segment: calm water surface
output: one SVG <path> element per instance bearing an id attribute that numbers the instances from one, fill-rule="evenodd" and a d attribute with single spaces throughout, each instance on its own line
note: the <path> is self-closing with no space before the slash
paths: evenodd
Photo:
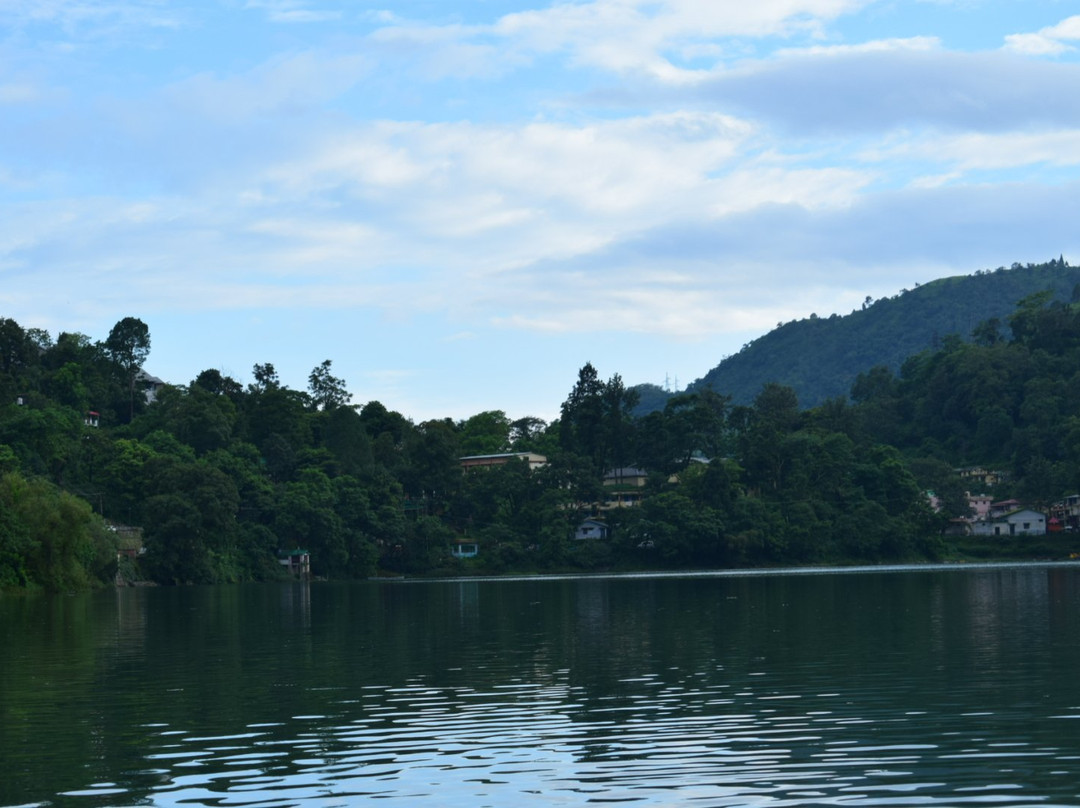
<path id="1" fill-rule="evenodd" d="M 1080 805 L 1080 567 L 1052 566 L 953 571 L 904 571 L 724 577 L 328 584 L 107 591 L 90 595 L 0 599 L 0 806 L 339 806 L 375 801 L 408 806 L 571 806 L 612 803 L 658 806 Z"/>

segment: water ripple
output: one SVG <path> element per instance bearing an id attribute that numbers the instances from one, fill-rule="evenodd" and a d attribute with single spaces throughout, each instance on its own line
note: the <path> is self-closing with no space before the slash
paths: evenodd
<path id="1" fill-rule="evenodd" d="M 1080 725 L 1074 673 L 1080 663 L 1080 574 L 986 572 L 978 575 L 785 576 L 657 581 L 458 584 L 400 587 L 311 587 L 310 603 L 282 588 L 282 616 L 266 605 L 275 588 L 254 590 L 251 618 L 233 601 L 210 613 L 176 609 L 199 592 L 136 593 L 168 601 L 155 626 L 138 611 L 104 614 L 101 645 L 78 665 L 52 646 L 0 667 L 0 683 L 23 698 L 8 700 L 0 687 L 0 744 L 7 774 L 33 786 L 0 792 L 0 804 L 40 806 L 44 782 L 53 806 L 241 806 L 255 808 L 325 808 L 378 800 L 394 805 L 483 806 L 685 805 L 775 808 L 782 806 L 1079 806 Z M 41 760 L 70 760 L 62 781 Z M 162 620 L 181 633 L 165 640 Z"/>
<path id="2" fill-rule="evenodd" d="M 257 723 L 258 731 L 218 735 L 180 735 L 182 746 L 164 743 L 177 732 L 161 730 L 162 747 L 145 758 L 173 768 L 148 794 L 150 803 L 266 807 L 313 804 L 342 806 L 351 800 L 376 798 L 405 804 L 432 799 L 443 805 L 595 804 L 621 801 L 647 805 L 706 804 L 710 806 L 1021 805 L 1044 801 L 1012 781 L 986 782 L 996 764 L 1014 765 L 1059 754 L 1056 749 L 1003 739 L 955 746 L 890 738 L 913 715 L 855 715 L 820 709 L 820 696 L 798 693 L 749 696 L 737 705 L 710 705 L 706 692 L 681 687 L 678 699 L 668 687 L 658 699 L 653 676 L 621 680 L 639 688 L 617 706 L 590 704 L 572 689 L 525 682 L 490 690 L 383 687 L 377 703 L 366 702 L 362 713 L 332 720 L 299 714 L 290 721 Z M 104 797 L 124 793 L 108 784 L 100 784 L 66 796 Z M 979 710 L 954 716 L 953 722 L 993 717 Z M 926 771 L 951 769 L 950 779 L 925 778 Z M 670 699 L 676 712 L 664 712 Z M 692 706 L 710 711 L 693 714 Z M 186 765 L 199 770 L 180 773 Z"/>

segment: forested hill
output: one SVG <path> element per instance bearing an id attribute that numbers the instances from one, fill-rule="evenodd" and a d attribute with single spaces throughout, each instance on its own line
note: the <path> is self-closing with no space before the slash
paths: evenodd
<path id="1" fill-rule="evenodd" d="M 606 383 L 587 362 L 552 424 L 530 416 L 512 422 L 501 409 L 417 423 L 374 400 L 359 406 L 326 360 L 312 370 L 307 391 L 288 389 L 270 363 L 256 364 L 248 386 L 207 368 L 188 384 L 157 386 L 148 397 L 141 367 L 150 354 L 149 328 L 139 318 L 125 317 L 101 343 L 76 333 L 49 334 L 0 316 L 0 591 L 43 588 L 67 591 L 121 579 L 171 584 L 284 579 L 282 560 L 308 550 L 312 575 L 329 578 L 416 575 L 700 568 L 911 561 L 965 556 L 1065 558 L 1080 551 L 1075 529 L 1044 541 L 952 550 L 942 531 L 971 512 L 965 494 L 972 485 L 955 470 L 976 465 L 995 470 L 996 482 L 982 494 L 1044 509 L 1080 491 L 1080 303 L 1049 302 L 1051 291 L 1001 286 L 999 297 L 1024 299 L 1004 325 L 981 321 L 971 342 L 943 336 L 941 350 L 920 352 L 905 362 L 899 375 L 879 366 L 857 376 L 850 395 L 806 410 L 791 387 L 767 383 L 749 406 L 736 406 L 709 389 L 675 397 L 661 410 L 633 418 L 634 396 L 616 372 Z M 1055 273 L 1037 269 L 1002 274 L 1042 276 L 1044 286 Z M 461 461 L 494 454 L 481 470 Z M 933 512 L 926 491 L 934 491 L 943 510 Z M 952 282 L 985 294 L 988 285 Z M 635 476 L 645 484 L 622 482 L 632 467 Z M 589 536 L 599 517 L 605 532 Z"/>
<path id="2" fill-rule="evenodd" d="M 1059 259 L 1040 265 L 1018 265 L 938 280 L 874 302 L 868 298 L 862 309 L 845 316 L 818 317 L 812 314 L 806 319 L 786 323 L 744 346 L 689 386 L 688 391 L 708 389 L 732 397 L 735 403 L 749 404 L 768 381 L 793 387 L 802 407 L 813 407 L 832 397 L 848 395 L 857 374 L 880 364 L 896 371 L 907 357 L 929 348 L 938 348 L 943 338 L 952 333 L 969 342 L 974 328 L 996 317 L 1005 336 L 1009 333 L 1007 319 L 1020 299 L 1050 289 L 1055 300 L 1071 301 L 1080 279 L 1080 269 Z M 637 412 L 643 414 L 663 407 L 668 395 L 655 385 L 642 385 L 637 388 L 641 399 Z"/>

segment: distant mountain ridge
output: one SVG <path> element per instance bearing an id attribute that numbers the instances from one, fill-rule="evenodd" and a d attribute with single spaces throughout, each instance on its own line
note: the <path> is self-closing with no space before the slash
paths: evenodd
<path id="1" fill-rule="evenodd" d="M 766 382 L 775 382 L 794 388 L 803 407 L 813 407 L 835 396 L 847 396 L 857 375 L 879 364 L 896 371 L 907 357 L 936 346 L 949 334 L 970 342 L 973 329 L 994 317 L 1000 321 L 1002 336 L 1009 336 L 1007 319 L 1021 299 L 1038 292 L 1051 291 L 1055 300 L 1072 301 L 1080 294 L 1080 269 L 1059 258 L 1044 264 L 1018 265 L 940 279 L 874 302 L 868 298 L 862 309 L 843 316 L 818 317 L 813 314 L 804 319 L 785 323 L 749 343 L 687 387 L 687 393 L 707 388 L 731 397 L 736 404 L 750 404 Z M 654 384 L 636 385 L 640 398 L 637 415 L 661 409 L 671 394 Z"/>

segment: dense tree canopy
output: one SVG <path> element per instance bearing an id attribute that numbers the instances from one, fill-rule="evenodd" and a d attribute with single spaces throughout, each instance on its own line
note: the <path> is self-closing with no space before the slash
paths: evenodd
<path id="1" fill-rule="evenodd" d="M 554 423 L 490 409 L 460 421 L 436 418 L 419 424 L 375 401 L 357 407 L 327 360 L 313 370 L 307 392 L 285 387 L 270 363 L 256 365 L 247 388 L 217 370 L 204 370 L 188 385 L 166 386 L 153 402 L 132 406 L 130 373 L 146 360 L 150 337 L 135 317 L 120 322 L 103 344 L 70 332 L 53 339 L 4 318 L 0 324 L 0 587 L 75 587 L 110 580 L 117 570 L 117 529 L 141 528 L 146 553 L 135 562 L 121 560 L 120 572 L 168 583 L 257 580 L 282 576 L 278 556 L 298 548 L 310 551 L 312 572 L 327 577 L 491 571 L 723 566 L 935 558 L 943 551 L 942 528 L 968 509 L 958 467 L 980 464 L 998 469 L 1006 480 L 990 493 L 1043 505 L 1080 490 L 1080 305 L 1037 295 L 1024 299 L 1010 317 L 974 325 L 972 341 L 943 337 L 939 349 L 911 356 L 898 371 L 880 366 L 857 375 L 850 393 L 805 410 L 792 387 L 766 383 L 748 405 L 707 389 L 674 396 L 659 410 L 634 418 L 635 396 L 615 373 L 607 382 L 590 362 L 581 368 Z M 538 469 L 522 459 L 464 473 L 461 456 L 542 453 L 549 462 Z M 603 521 L 607 539 L 579 541 L 574 533 L 586 516 Z M 479 545 L 478 558 L 463 562 L 450 552 L 460 541 Z M 937 514 L 929 508 L 929 489 L 943 506 Z M 609 507 L 619 496 L 637 507 Z"/>
<path id="2" fill-rule="evenodd" d="M 879 364 L 894 372 L 914 353 L 939 349 L 948 334 L 975 341 L 1000 340 L 1006 336 L 1006 323 L 1018 300 L 1034 295 L 1047 295 L 1063 303 L 1075 302 L 1080 282 L 1080 269 L 1058 258 L 1043 264 L 1005 267 L 937 280 L 877 300 L 867 297 L 861 307 L 846 315 L 811 316 L 778 324 L 776 328 L 750 342 L 689 385 L 689 392 L 713 389 L 731 396 L 734 403 L 749 405 L 765 383 L 773 382 L 794 388 L 803 406 L 819 406 L 829 399 L 847 395 L 857 374 Z M 671 393 L 653 385 L 643 385 L 640 414 L 661 409 Z M 982 330 L 972 333 L 983 322 Z"/>
<path id="3" fill-rule="evenodd" d="M 148 326 L 136 317 L 125 317 L 112 328 L 104 344 L 105 353 L 120 369 L 128 386 L 130 403 L 129 420 L 134 417 L 136 384 L 138 375 L 150 353 L 150 336 Z"/>

